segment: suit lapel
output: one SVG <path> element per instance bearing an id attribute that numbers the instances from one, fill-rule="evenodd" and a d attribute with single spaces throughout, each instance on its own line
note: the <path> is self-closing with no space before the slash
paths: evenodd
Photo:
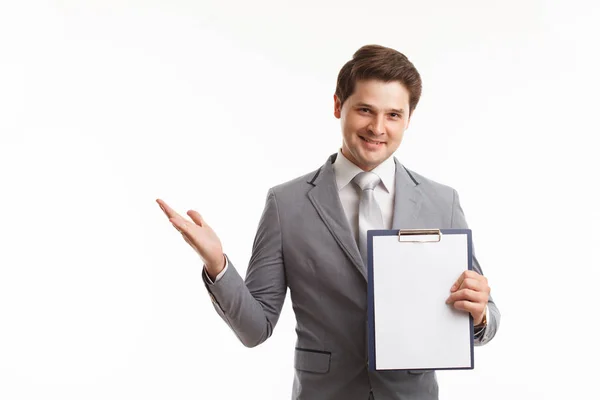
<path id="1" fill-rule="evenodd" d="M 365 279 L 367 279 L 367 272 L 351 229 L 340 201 L 333 165 L 337 154 L 333 154 L 325 164 L 308 182 L 314 186 L 308 193 L 309 199 L 326 226 L 340 247 Z M 418 217 L 422 202 L 421 192 L 418 188 L 418 182 L 398 160 L 394 158 L 396 168 L 395 177 L 395 196 L 392 229 L 404 229 L 417 228 Z"/>
<path id="2" fill-rule="evenodd" d="M 333 163 L 336 157 L 335 153 L 309 182 L 314 186 L 308 193 L 308 197 L 322 220 L 338 244 L 350 260 L 366 280 L 367 278 L 366 266 L 365 268 L 357 245 L 340 200 L 333 167 Z"/>
<path id="3" fill-rule="evenodd" d="M 422 202 L 421 192 L 418 187 L 418 182 L 409 171 L 405 169 L 403 165 L 394 157 L 396 167 L 395 180 L 395 194 L 393 218 L 392 225 L 392 229 L 405 229 L 418 228 L 417 224 L 419 212 Z"/>

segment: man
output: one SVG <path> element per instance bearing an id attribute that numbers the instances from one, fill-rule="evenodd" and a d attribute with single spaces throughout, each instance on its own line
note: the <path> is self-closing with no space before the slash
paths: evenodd
<path id="1" fill-rule="evenodd" d="M 180 216 L 161 200 L 157 201 L 173 225 L 204 261 L 204 281 L 217 312 L 231 328 L 244 345 L 252 347 L 264 342 L 271 335 L 279 317 L 288 286 L 297 323 L 297 343 L 294 360 L 295 372 L 292 398 L 297 399 L 361 400 L 372 399 L 438 399 L 438 387 L 434 371 L 367 371 L 367 285 L 365 260 L 366 229 L 442 228 L 468 228 L 456 190 L 425 178 L 407 169 L 392 156 L 399 146 L 421 93 L 421 78 L 413 65 L 401 52 L 370 44 L 359 49 L 340 71 L 334 98 L 334 114 L 341 122 L 343 140 L 341 149 L 316 171 L 270 189 L 255 239 L 251 259 L 244 282 L 230 259 L 224 255 L 219 238 L 196 211 L 187 211 L 192 222 Z M 498 328 L 500 315 L 489 295 L 490 289 L 475 256 L 473 262 L 474 271 L 465 271 L 449 291 L 448 304 L 473 316 L 475 327 L 474 344 L 481 345 L 490 341 Z"/>

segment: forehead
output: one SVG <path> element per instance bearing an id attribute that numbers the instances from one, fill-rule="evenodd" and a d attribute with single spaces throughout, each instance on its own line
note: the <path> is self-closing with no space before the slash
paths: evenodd
<path id="1" fill-rule="evenodd" d="M 356 82 L 353 94 L 348 99 L 352 104 L 359 103 L 365 103 L 383 107 L 390 107 L 407 108 L 409 101 L 409 93 L 405 86 L 398 81 L 385 82 L 378 80 L 362 80 Z"/>

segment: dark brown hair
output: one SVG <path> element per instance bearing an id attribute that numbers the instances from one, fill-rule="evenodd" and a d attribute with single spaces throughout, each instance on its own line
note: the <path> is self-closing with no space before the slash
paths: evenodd
<path id="1" fill-rule="evenodd" d="M 398 81 L 405 86 L 409 93 L 409 116 L 416 107 L 421 95 L 422 87 L 421 77 L 414 66 L 405 55 L 393 49 L 378 45 L 365 45 L 355 52 L 351 60 L 346 63 L 339 72 L 337 82 L 335 93 L 340 100 L 342 105 L 348 97 L 352 96 L 357 81 L 374 79 L 386 82 Z"/>

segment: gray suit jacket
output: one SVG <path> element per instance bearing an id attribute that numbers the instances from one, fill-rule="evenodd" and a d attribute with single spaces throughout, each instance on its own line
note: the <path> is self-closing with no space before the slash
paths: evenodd
<path id="1" fill-rule="evenodd" d="M 333 170 L 334 154 L 316 171 L 270 189 L 255 239 L 251 258 L 244 281 L 231 262 L 221 279 L 213 285 L 204 280 L 216 310 L 246 347 L 257 346 L 270 337 L 277 322 L 289 287 L 296 322 L 297 342 L 294 358 L 295 374 L 292 399 L 367 400 L 371 389 L 376 400 L 388 399 L 421 400 L 438 398 L 438 386 L 434 371 L 387 371 L 371 372 L 367 370 L 367 272 L 340 201 Z M 396 165 L 396 191 L 392 228 L 468 228 L 456 190 L 425 178 L 408 170 L 394 158 Z M 501 314 L 490 298 L 487 329 L 475 336 L 475 345 L 482 345 L 492 339 L 498 328 Z M 478 261 L 474 256 L 473 268 L 481 273 Z"/>

